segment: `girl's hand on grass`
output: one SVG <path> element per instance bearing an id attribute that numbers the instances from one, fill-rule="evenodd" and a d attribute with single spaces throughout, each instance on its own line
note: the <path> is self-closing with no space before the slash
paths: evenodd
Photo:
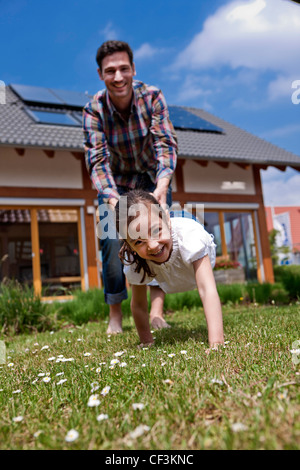
<path id="1" fill-rule="evenodd" d="M 219 342 L 221 343 L 212 343 L 208 349 L 206 349 L 205 353 L 208 355 L 211 351 L 212 350 L 217 350 L 221 347 L 219 346 L 224 346 L 224 342 Z"/>

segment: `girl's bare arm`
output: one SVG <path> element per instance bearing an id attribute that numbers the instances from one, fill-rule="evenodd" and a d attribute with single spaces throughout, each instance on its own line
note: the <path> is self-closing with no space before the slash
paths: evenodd
<path id="1" fill-rule="evenodd" d="M 147 285 L 132 285 L 132 291 L 131 308 L 133 316 L 138 333 L 141 343 L 145 345 L 154 343 L 153 337 L 151 333 L 150 328 L 148 309 L 147 292 Z"/>
<path id="2" fill-rule="evenodd" d="M 219 344 L 224 344 L 223 325 L 221 304 L 217 290 L 215 281 L 209 258 L 207 255 L 193 263 L 198 291 L 203 304 L 208 330 L 208 336 L 210 347 L 213 347 Z"/>

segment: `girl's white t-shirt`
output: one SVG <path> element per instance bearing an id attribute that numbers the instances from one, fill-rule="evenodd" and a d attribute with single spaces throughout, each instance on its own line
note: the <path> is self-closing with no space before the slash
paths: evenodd
<path id="1" fill-rule="evenodd" d="M 184 217 L 175 217 L 170 219 L 171 223 L 171 231 L 173 246 L 171 256 L 167 262 L 160 264 L 147 260 L 152 272 L 156 274 L 154 279 L 146 275 L 144 281 L 140 282 L 144 274 L 135 272 L 136 264 L 128 265 L 124 265 L 124 272 L 129 283 L 135 285 L 148 284 L 155 285 L 159 285 L 165 293 L 182 292 L 192 290 L 197 287 L 194 273 L 193 262 L 208 255 L 213 269 L 215 264 L 216 252 L 216 246 L 214 242 L 214 237 L 207 232 L 201 224 L 193 219 Z"/>

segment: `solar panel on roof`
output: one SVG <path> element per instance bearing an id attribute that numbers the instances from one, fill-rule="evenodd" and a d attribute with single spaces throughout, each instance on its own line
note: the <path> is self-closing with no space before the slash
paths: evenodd
<path id="1" fill-rule="evenodd" d="M 81 107 L 85 106 L 90 99 L 90 97 L 88 94 L 74 91 L 64 90 L 58 90 L 52 89 L 52 92 L 56 95 L 67 105 L 72 106 Z"/>
<path id="2" fill-rule="evenodd" d="M 208 132 L 215 132 L 222 133 L 224 130 L 192 113 L 182 108 L 175 106 L 170 106 L 168 107 L 170 119 L 172 122 L 174 127 L 178 129 L 190 130 L 194 130 Z"/>
<path id="3" fill-rule="evenodd" d="M 52 104 L 63 104 L 63 102 L 47 88 L 31 86 L 23 85 L 11 85 L 12 89 L 18 94 L 23 101 L 32 102 Z"/>
<path id="4" fill-rule="evenodd" d="M 77 122 L 77 120 L 73 119 L 70 115 L 66 113 L 50 112 L 41 111 L 37 110 L 32 110 L 32 108 L 29 112 L 29 113 L 37 122 L 47 124 L 67 125 L 70 126 L 81 126 L 80 122 Z"/>
<path id="5" fill-rule="evenodd" d="M 24 85 L 18 85 L 14 84 L 10 87 L 18 94 L 23 101 L 33 103 L 56 105 L 64 105 L 74 107 L 83 107 L 90 100 L 90 96 L 88 94 L 74 91 L 64 90 L 58 90 L 49 88 L 39 87 Z"/>

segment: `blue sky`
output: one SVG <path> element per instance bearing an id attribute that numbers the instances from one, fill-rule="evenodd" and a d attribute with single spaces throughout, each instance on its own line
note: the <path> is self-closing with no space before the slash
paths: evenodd
<path id="1" fill-rule="evenodd" d="M 161 88 L 169 104 L 199 107 L 248 131 L 300 156 L 300 104 L 292 103 L 292 93 L 300 102 L 300 5 L 287 0 L 153 0 L 149 2 L 138 0 L 116 0 L 112 3 L 100 0 L 8 0 L 0 0 L 0 34 L 1 46 L 0 79 L 7 84 L 14 83 L 72 90 L 94 92 L 104 87 L 97 74 L 95 56 L 97 48 L 107 39 L 121 39 L 127 41 L 134 51 L 138 79 Z M 265 205 L 300 205 L 300 173 L 290 169 L 282 173 L 272 167 L 262 173 Z M 291 84 L 298 80 L 299 88 L 293 89 Z"/>

